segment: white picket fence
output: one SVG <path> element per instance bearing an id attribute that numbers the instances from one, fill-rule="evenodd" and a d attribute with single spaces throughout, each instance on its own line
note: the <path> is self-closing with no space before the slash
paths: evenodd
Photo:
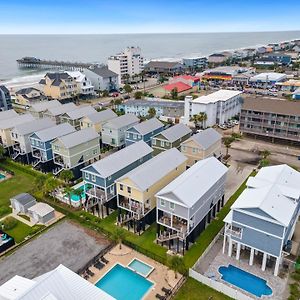
<path id="1" fill-rule="evenodd" d="M 221 282 L 216 281 L 209 278 L 199 273 L 192 269 L 189 269 L 189 276 L 202 283 L 232 298 L 238 300 L 251 300 L 255 299 L 244 294 L 237 290 L 226 285 Z"/>

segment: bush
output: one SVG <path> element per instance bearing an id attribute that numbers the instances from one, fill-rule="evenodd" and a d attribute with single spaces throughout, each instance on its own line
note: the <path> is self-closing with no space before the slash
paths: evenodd
<path id="1" fill-rule="evenodd" d="M 10 230 L 17 226 L 18 221 L 14 218 L 9 216 L 10 217 L 5 218 L 3 221 L 3 229 L 6 230 Z"/>
<path id="2" fill-rule="evenodd" d="M 5 206 L 0 206 L 0 217 L 4 216 L 5 215 L 10 213 L 11 212 L 9 207 Z"/>

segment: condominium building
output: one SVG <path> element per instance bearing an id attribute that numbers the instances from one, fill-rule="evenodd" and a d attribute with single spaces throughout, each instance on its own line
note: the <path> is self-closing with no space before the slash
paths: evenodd
<path id="1" fill-rule="evenodd" d="M 300 109 L 298 101 L 286 101 L 267 98 L 248 98 L 244 100 L 241 112 L 240 121 L 240 131 L 244 134 L 258 138 L 268 139 L 273 142 L 278 141 L 293 143 L 300 143 Z"/>
<path id="2" fill-rule="evenodd" d="M 206 67 L 208 63 L 208 62 L 206 57 L 191 57 L 189 58 L 183 58 L 183 65 L 191 69 L 201 69 Z"/>
<path id="3" fill-rule="evenodd" d="M 9 90 L 3 85 L 0 85 L 0 110 L 8 110 L 12 108 L 11 98 Z"/>
<path id="4" fill-rule="evenodd" d="M 112 56 L 108 58 L 108 69 L 119 75 L 118 76 L 119 84 L 123 83 L 126 78 L 126 76 L 132 77 L 134 75 L 139 74 L 141 73 L 143 69 L 144 59 L 141 54 L 141 49 L 138 47 L 127 47 L 123 52 Z"/>
<path id="5" fill-rule="evenodd" d="M 206 113 L 207 118 L 202 127 L 207 127 L 216 125 L 223 124 L 230 119 L 235 116 L 239 114 L 241 110 L 242 96 L 241 97 L 242 92 L 238 91 L 226 90 L 220 90 L 205 96 L 201 96 L 195 99 L 190 96 L 185 96 L 185 106 L 184 123 L 188 125 L 193 125 L 191 121 L 192 116 L 201 113 Z"/>

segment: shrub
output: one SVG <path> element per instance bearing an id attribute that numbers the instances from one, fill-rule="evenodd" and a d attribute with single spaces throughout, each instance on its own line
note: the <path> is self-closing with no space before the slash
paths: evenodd
<path id="1" fill-rule="evenodd" d="M 6 206 L 0 206 L 0 217 L 4 216 L 5 215 L 10 213 L 10 208 Z"/>
<path id="2" fill-rule="evenodd" d="M 18 221 L 14 218 L 9 216 L 10 217 L 6 217 L 3 221 L 3 229 L 6 230 L 10 230 L 17 226 Z"/>

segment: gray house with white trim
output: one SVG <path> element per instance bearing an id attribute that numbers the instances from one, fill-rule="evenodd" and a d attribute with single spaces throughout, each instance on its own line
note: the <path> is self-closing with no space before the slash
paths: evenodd
<path id="1" fill-rule="evenodd" d="M 225 182 L 228 169 L 220 161 L 213 157 L 199 161 L 156 194 L 157 204 L 156 202 L 157 212 L 157 243 L 166 244 L 175 251 L 180 252 L 188 249 L 190 243 L 194 243 L 196 239 L 216 215 L 224 204 Z"/>
<path id="2" fill-rule="evenodd" d="M 274 275 L 277 276 L 283 257 L 290 254 L 294 247 L 292 240 L 297 221 L 300 213 L 300 173 L 287 165 L 280 165 L 262 168 L 255 177 L 250 177 L 246 183 L 247 187 L 231 207 L 231 212 L 224 218 L 225 226 L 223 249 L 224 254 L 228 244 L 228 255 L 232 256 L 235 251 L 236 260 L 240 260 L 240 253 L 243 251 L 249 255 L 249 265 L 253 265 L 254 257 L 262 257 L 262 263 L 261 267 L 263 271 L 271 264 L 274 269 Z"/>
<path id="3" fill-rule="evenodd" d="M 25 214 L 27 213 L 29 208 L 34 205 L 36 204 L 36 199 L 31 195 L 27 193 L 21 193 L 11 198 L 10 200 L 13 212 L 13 213 L 18 214 L 18 213 Z"/>

